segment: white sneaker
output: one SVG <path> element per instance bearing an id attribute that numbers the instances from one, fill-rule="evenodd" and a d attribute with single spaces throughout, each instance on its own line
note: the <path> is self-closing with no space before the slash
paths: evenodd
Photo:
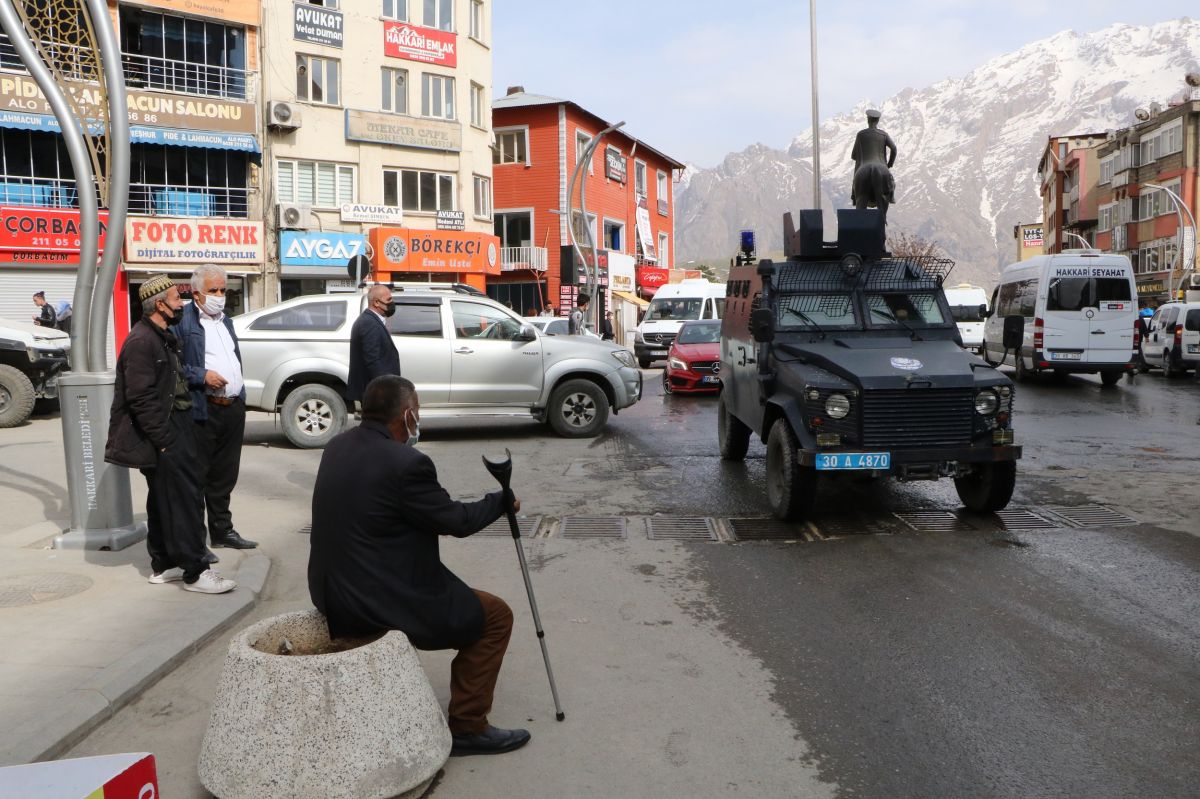
<path id="1" fill-rule="evenodd" d="M 182 568 L 174 567 L 160 572 L 154 573 L 148 578 L 148 582 L 152 584 L 165 584 L 171 582 L 182 580 L 184 575 Z"/>
<path id="2" fill-rule="evenodd" d="M 202 573 L 194 583 L 183 585 L 184 590 L 210 594 L 219 594 L 234 590 L 237 586 L 235 581 L 222 577 L 210 568 Z"/>

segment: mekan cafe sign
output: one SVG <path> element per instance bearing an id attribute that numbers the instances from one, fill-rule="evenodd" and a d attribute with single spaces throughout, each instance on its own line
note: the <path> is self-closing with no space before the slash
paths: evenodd
<path id="1" fill-rule="evenodd" d="M 131 216 L 126 221 L 126 261 L 132 263 L 179 263 L 260 264 L 264 261 L 263 228 L 262 222 L 228 219 L 191 219 Z"/>
<path id="2" fill-rule="evenodd" d="M 396 21 L 385 21 L 384 34 L 385 39 L 384 52 L 385 56 L 427 63 L 452 68 L 457 66 L 456 37 L 455 33 L 412 25 L 408 23 Z"/>

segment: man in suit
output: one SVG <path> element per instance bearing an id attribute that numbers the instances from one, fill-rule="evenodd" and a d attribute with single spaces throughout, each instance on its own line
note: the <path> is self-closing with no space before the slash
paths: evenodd
<path id="1" fill-rule="evenodd" d="M 451 755 L 493 754 L 515 750 L 530 740 L 528 731 L 499 729 L 488 723 L 495 685 L 512 629 L 513 614 L 503 599 L 469 587 L 440 562 L 438 536 L 444 533 L 465 538 L 493 522 L 504 512 L 502 491 L 493 492 L 472 503 L 454 501 L 439 483 L 433 461 L 414 447 L 419 435 L 419 402 L 413 383 L 396 375 L 372 379 L 363 396 L 363 424 L 336 436 L 324 449 L 313 494 L 308 583 L 313 604 L 326 616 L 331 637 L 360 636 L 384 630 L 401 630 L 418 649 L 458 649 L 452 664 L 448 720 L 453 739 Z"/>
<path id="2" fill-rule="evenodd" d="M 368 292 L 368 305 L 353 325 L 351 333 L 347 399 L 353 402 L 362 401 L 366 386 L 375 378 L 384 375 L 400 375 L 399 355 L 387 328 L 386 318 L 394 315 L 395 305 L 391 298 L 391 290 L 385 285 L 373 285 Z"/>

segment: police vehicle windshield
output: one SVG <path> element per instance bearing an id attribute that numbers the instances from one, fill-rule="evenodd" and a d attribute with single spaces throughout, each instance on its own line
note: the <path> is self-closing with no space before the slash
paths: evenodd
<path id="1" fill-rule="evenodd" d="M 778 326 L 782 329 L 791 329 L 807 327 L 819 330 L 836 329 L 852 329 L 860 327 L 850 293 L 796 293 L 782 296 L 779 300 Z"/>
<path id="2" fill-rule="evenodd" d="M 931 292 L 887 292 L 887 293 L 866 293 L 866 301 L 872 327 L 911 327 L 943 324 L 945 320 L 935 294 Z"/>

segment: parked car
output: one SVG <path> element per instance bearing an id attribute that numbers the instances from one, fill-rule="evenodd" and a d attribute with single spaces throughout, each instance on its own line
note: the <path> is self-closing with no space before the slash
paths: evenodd
<path id="1" fill-rule="evenodd" d="M 1147 323 L 1146 334 L 1142 344 L 1142 369 L 1161 368 L 1168 377 L 1174 377 L 1200 365 L 1200 302 L 1168 302 L 1157 308 Z"/>
<path id="2" fill-rule="evenodd" d="M 604 428 L 609 415 L 636 403 L 642 392 L 641 374 L 630 351 L 584 336 L 546 336 L 494 300 L 450 290 L 406 287 L 393 293 L 397 312 L 386 320 L 400 354 L 402 374 L 414 382 L 420 393 L 423 419 L 501 416 L 529 416 L 549 424 L 556 433 L 570 437 L 594 436 Z M 346 390 L 351 326 L 365 306 L 365 294 L 308 295 L 234 318 L 234 324 L 241 343 L 248 408 L 279 413 L 287 439 L 299 447 L 322 447 L 345 426 L 347 414 Z"/>
<path id="3" fill-rule="evenodd" d="M 57 376 L 68 367 L 70 335 L 57 329 L 35 325 L 27 321 L 0 319 L 0 428 L 13 427 L 25 421 L 32 415 L 36 400 L 51 400 L 57 398 Z"/>
<path id="4" fill-rule="evenodd" d="M 663 373 L 664 392 L 668 394 L 679 392 L 715 393 L 720 391 L 720 354 L 721 320 L 689 321 L 682 325 L 668 353 L 667 366 Z"/>
<path id="5" fill-rule="evenodd" d="M 536 317 L 523 317 L 522 321 L 531 324 L 546 335 L 569 335 L 569 320 L 564 317 L 550 317 L 538 316 Z M 590 329 L 586 328 L 582 334 L 600 340 L 600 336 Z"/>

